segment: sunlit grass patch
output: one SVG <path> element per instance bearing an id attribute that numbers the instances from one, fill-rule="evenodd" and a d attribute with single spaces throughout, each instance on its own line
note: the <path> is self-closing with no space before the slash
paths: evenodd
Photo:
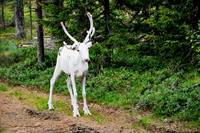
<path id="1" fill-rule="evenodd" d="M 140 122 L 139 123 L 146 128 L 148 128 L 150 124 L 150 123 L 149 119 L 144 118 L 140 119 Z"/>
<path id="2" fill-rule="evenodd" d="M 145 116 L 141 117 L 138 123 L 140 125 L 146 128 L 148 128 L 151 124 L 153 120 L 152 119 L 150 116 Z"/>
<path id="3" fill-rule="evenodd" d="M 48 110 L 48 104 L 47 106 L 48 98 L 47 96 L 41 96 L 37 95 L 37 92 L 31 92 L 24 90 L 26 91 L 20 90 L 15 90 L 17 89 L 12 90 L 12 88 L 9 92 L 10 95 L 15 97 L 21 101 L 34 107 L 41 111 Z M 67 115 L 71 115 L 71 110 L 68 103 L 60 100 L 56 100 L 55 98 L 54 103 L 54 109 L 55 107 L 54 111 L 59 112 L 63 112 L 67 114 Z"/>
<path id="4" fill-rule="evenodd" d="M 3 92 L 8 90 L 8 87 L 5 85 L 0 83 L 0 92 Z"/>
<path id="5" fill-rule="evenodd" d="M 199 74 L 196 70 L 196 72 L 189 73 L 187 76 L 187 82 L 185 83 L 199 84 L 200 84 L 200 72 Z"/>
<path id="6" fill-rule="evenodd" d="M 0 133 L 2 133 L 6 130 L 5 129 L 0 127 Z"/>
<path id="7" fill-rule="evenodd" d="M 100 124 L 104 124 L 108 122 L 109 120 L 108 116 L 104 115 L 102 114 L 104 113 L 99 112 L 92 108 L 90 108 L 90 113 L 91 111 L 92 115 L 85 116 L 82 110 L 80 110 L 80 112 L 84 119 L 89 119 L 95 121 Z"/>
<path id="8" fill-rule="evenodd" d="M 20 89 L 10 88 L 8 92 L 9 95 L 13 96 L 19 100 L 38 109 L 38 110 L 43 111 L 48 110 L 48 104 L 47 106 L 48 98 L 48 97 L 44 95 L 42 96 L 38 95 L 37 92 L 38 91 L 29 91 L 22 89 Z M 72 116 L 72 112 L 71 103 L 68 101 L 64 99 L 59 99 L 59 100 L 55 98 L 53 102 L 54 108 L 54 112 L 60 112 L 64 113 L 68 116 Z M 87 119 L 95 121 L 100 124 L 102 124 L 108 121 L 108 119 L 101 113 L 92 108 L 90 109 L 92 114 L 91 116 L 85 116 L 83 112 L 82 108 L 79 109 L 80 113 L 83 119 Z"/>
<path id="9" fill-rule="evenodd" d="M 29 98 L 27 98 L 27 102 L 33 104 L 33 106 L 36 106 L 38 110 L 46 110 L 47 108 L 47 98 L 38 96 L 34 94 L 33 95 L 29 94 L 28 93 Z"/>
<path id="10" fill-rule="evenodd" d="M 64 112 L 66 115 L 71 116 L 72 116 L 72 108 L 68 105 L 72 105 L 67 101 L 58 100 L 54 101 L 54 110 L 60 112 Z"/>
<path id="11" fill-rule="evenodd" d="M 194 128 L 199 128 L 200 126 L 200 122 L 192 121 L 188 122 L 187 122 L 183 125 L 185 125 L 185 127 L 192 129 L 192 128 L 196 129 Z"/>
<path id="12" fill-rule="evenodd" d="M 7 27 L 6 29 L 0 28 L 0 39 L 6 39 L 13 38 L 14 40 L 15 31 L 15 27 Z"/>

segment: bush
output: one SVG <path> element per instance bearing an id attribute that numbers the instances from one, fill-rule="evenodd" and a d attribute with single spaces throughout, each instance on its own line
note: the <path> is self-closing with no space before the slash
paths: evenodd
<path id="1" fill-rule="evenodd" d="M 200 119 L 200 91 L 199 92 L 200 87 L 197 83 L 197 85 L 193 83 L 188 84 L 184 84 L 187 83 L 182 79 L 181 74 L 177 74 L 179 75 L 172 76 L 168 78 L 163 81 L 158 85 L 153 88 L 146 90 L 143 95 L 141 95 L 138 105 L 139 106 L 143 108 L 149 108 L 156 112 L 155 113 L 159 115 L 170 116 L 174 116 L 180 118 L 178 119 L 187 120 L 195 120 L 199 121 Z M 184 83 L 180 83 L 181 80 Z"/>

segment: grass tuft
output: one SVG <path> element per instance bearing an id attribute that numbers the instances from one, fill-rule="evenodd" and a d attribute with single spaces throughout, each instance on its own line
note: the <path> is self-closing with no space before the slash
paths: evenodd
<path id="1" fill-rule="evenodd" d="M 0 83 L 0 92 L 3 92 L 8 90 L 8 87 L 5 85 Z"/>

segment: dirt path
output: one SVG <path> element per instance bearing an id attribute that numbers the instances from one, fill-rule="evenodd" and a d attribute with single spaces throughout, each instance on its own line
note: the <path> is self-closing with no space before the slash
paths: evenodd
<path id="1" fill-rule="evenodd" d="M 44 132 L 53 133 L 69 132 L 76 133 L 104 133 L 111 132 L 115 133 L 124 132 L 139 132 L 140 129 L 135 129 L 131 128 L 131 124 L 127 123 L 127 120 L 121 116 L 117 116 L 121 114 L 119 112 L 115 112 L 115 110 L 106 108 L 106 110 L 102 109 L 99 105 L 91 104 L 90 107 L 95 111 L 93 115 L 97 114 L 98 118 L 91 116 L 83 116 L 83 115 L 79 118 L 73 118 L 70 113 L 66 115 L 66 112 L 58 111 L 53 111 L 41 110 L 34 107 L 30 102 L 31 97 L 29 95 L 30 94 L 36 95 L 38 98 L 43 97 L 48 98 L 47 94 L 35 91 L 31 91 L 23 88 L 24 87 L 15 87 L 8 91 L 0 92 L 0 127 L 2 132 L 11 133 L 16 133 L 14 132 L 23 133 L 31 132 L 36 133 Z M 58 96 L 54 95 L 54 100 L 57 101 L 61 100 L 65 101 L 67 100 L 66 104 L 71 102 L 65 97 L 63 96 Z M 107 118 L 99 118 L 104 114 L 108 114 Z M 29 98 L 28 101 L 26 96 L 23 96 L 24 93 L 27 94 Z M 100 120 L 105 119 L 107 120 Z"/>
<path id="2" fill-rule="evenodd" d="M 83 112 L 81 117 L 77 118 L 73 118 L 71 112 L 70 106 L 68 104 L 70 103 L 69 99 L 65 96 L 54 95 L 55 105 L 55 111 L 47 111 L 47 107 L 46 103 L 48 96 L 47 94 L 38 91 L 27 89 L 23 87 L 9 87 L 4 92 L 0 91 L 0 132 L 11 133 L 25 133 L 29 132 L 34 133 L 80 133 L 129 133 L 136 132 L 134 133 L 142 132 L 140 133 L 151 132 L 198 132 L 198 130 L 194 130 L 186 129 L 182 130 L 178 127 L 170 127 L 165 126 L 165 128 L 153 125 L 146 127 L 143 125 L 141 125 L 141 121 L 140 117 L 143 117 L 137 114 L 133 115 L 124 111 L 117 110 L 110 108 L 106 107 L 102 107 L 96 104 L 90 104 L 91 112 L 94 114 L 91 116 L 83 116 Z M 80 104 L 80 111 L 82 106 Z M 56 108 L 56 104 L 59 105 Z M 147 115 L 144 112 L 143 115 Z"/>

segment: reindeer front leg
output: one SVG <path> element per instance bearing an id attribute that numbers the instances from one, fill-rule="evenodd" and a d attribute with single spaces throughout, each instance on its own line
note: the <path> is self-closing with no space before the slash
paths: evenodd
<path id="1" fill-rule="evenodd" d="M 73 95 L 73 101 L 72 99 L 73 103 L 73 117 L 77 117 L 80 116 L 79 109 L 78 111 L 77 97 L 77 93 L 75 81 L 75 76 L 76 75 L 72 74 L 70 76 L 72 84 L 73 93 L 74 97 Z"/>
<path id="2" fill-rule="evenodd" d="M 53 104 L 52 96 L 53 94 L 53 90 L 55 83 L 57 79 L 61 73 L 61 70 L 58 65 L 56 65 L 53 76 L 52 77 L 50 81 L 50 90 L 49 95 L 48 106 L 49 110 L 50 110 L 54 109 Z"/>
<path id="3" fill-rule="evenodd" d="M 88 108 L 86 97 L 86 92 L 85 88 L 86 82 L 86 74 L 84 74 L 84 76 L 82 78 L 82 95 L 84 104 L 83 109 L 85 115 L 91 115 L 91 114 Z"/>

